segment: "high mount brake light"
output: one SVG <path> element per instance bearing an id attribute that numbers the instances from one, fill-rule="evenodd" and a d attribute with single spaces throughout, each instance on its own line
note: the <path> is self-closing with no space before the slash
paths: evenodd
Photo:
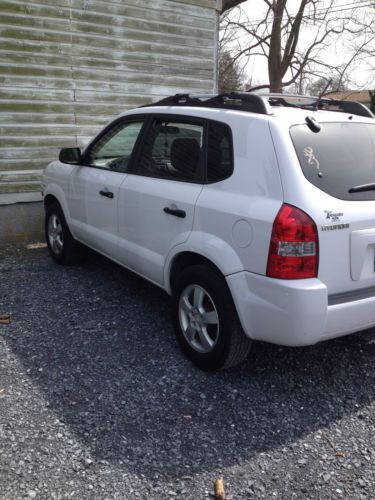
<path id="1" fill-rule="evenodd" d="M 268 258 L 267 271 L 267 276 L 282 279 L 295 279 L 312 278 L 317 276 L 319 255 L 318 236 L 316 225 L 312 219 L 303 211 L 293 206 L 287 204 L 283 204 L 276 217 L 273 226 Z"/>

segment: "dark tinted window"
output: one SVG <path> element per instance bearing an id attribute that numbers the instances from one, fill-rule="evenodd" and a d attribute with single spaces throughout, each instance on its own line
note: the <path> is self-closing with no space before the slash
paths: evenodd
<path id="1" fill-rule="evenodd" d="M 142 155 L 140 160 L 139 173 L 145 175 L 176 180 L 189 181 L 198 181 L 201 177 L 201 164 L 203 137 L 203 124 L 189 123 L 185 123 L 182 121 L 171 121 L 157 119 L 153 122 L 144 145 Z"/>
<path id="2" fill-rule="evenodd" d="M 320 132 L 314 133 L 305 125 L 293 126 L 290 131 L 293 142 L 305 177 L 313 184 L 325 192 L 339 199 L 352 200 L 375 200 L 375 191 L 371 191 L 359 193 L 348 193 L 349 189 L 356 186 L 375 182 L 375 125 L 347 122 L 349 123 L 323 123 Z"/>
<path id="3" fill-rule="evenodd" d="M 207 178 L 208 182 L 214 182 L 222 180 L 230 176 L 233 171 L 233 156 L 232 137 L 230 128 L 225 124 L 213 122 L 210 122 L 208 128 L 208 144 L 207 167 Z"/>

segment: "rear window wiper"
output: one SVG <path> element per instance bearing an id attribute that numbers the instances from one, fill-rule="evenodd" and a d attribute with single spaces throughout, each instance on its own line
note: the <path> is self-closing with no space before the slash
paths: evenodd
<path id="1" fill-rule="evenodd" d="M 348 190 L 349 193 L 354 193 L 370 191 L 375 190 L 375 183 L 367 183 L 369 184 L 358 185 L 353 187 Z"/>

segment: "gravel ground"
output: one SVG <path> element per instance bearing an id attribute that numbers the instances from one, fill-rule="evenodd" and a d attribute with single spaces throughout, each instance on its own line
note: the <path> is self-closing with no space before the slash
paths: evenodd
<path id="1" fill-rule="evenodd" d="M 198 371 L 180 354 L 170 323 L 168 297 L 158 289 L 98 255 L 91 255 L 80 267 L 59 267 L 50 260 L 45 249 L 28 250 L 2 247 L 0 263 L 0 314 L 10 313 L 11 323 L 0 328 L 0 500 L 29 498 L 46 499 L 201 499 L 213 497 L 213 481 L 220 476 L 224 477 L 228 499 L 323 499 L 328 498 L 373 499 L 375 495 L 375 334 L 370 331 L 309 348 L 291 349 L 257 344 L 245 365 L 229 371 L 209 374 Z"/>

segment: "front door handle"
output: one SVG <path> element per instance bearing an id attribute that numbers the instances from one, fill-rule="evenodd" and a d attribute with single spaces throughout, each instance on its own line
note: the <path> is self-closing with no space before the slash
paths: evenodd
<path id="1" fill-rule="evenodd" d="M 181 218 L 185 218 L 186 216 L 186 212 L 183 210 L 178 209 L 176 208 L 166 207 L 163 209 L 165 213 Z"/>
<path id="2" fill-rule="evenodd" d="M 113 192 L 111 192 L 107 190 L 100 190 L 99 193 L 100 195 L 108 198 L 113 199 L 114 195 Z"/>

